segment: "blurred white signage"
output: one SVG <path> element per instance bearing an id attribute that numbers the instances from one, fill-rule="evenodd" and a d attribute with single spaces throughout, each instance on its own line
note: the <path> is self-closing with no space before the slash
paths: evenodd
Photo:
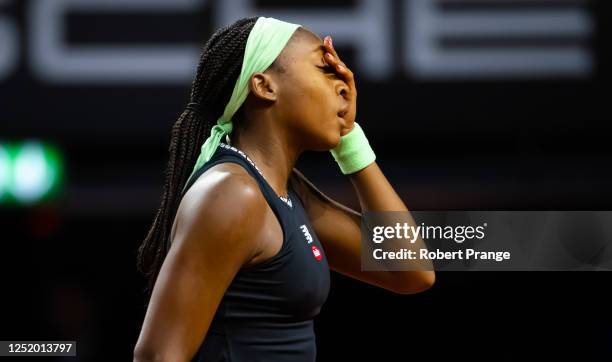
<path id="1" fill-rule="evenodd" d="M 134 44 L 130 46 L 102 45 L 71 45 L 66 40 L 66 15 L 83 13 L 160 12 L 176 12 L 195 13 L 204 7 L 214 12 L 212 17 L 217 22 L 210 27 L 217 28 L 244 16 L 265 15 L 299 23 L 321 35 L 332 34 L 337 45 L 354 49 L 354 67 L 362 79 L 384 81 L 398 75 L 427 79 L 525 78 L 554 76 L 584 77 L 592 73 L 593 55 L 588 43 L 593 31 L 592 18 L 583 1 L 546 2 L 531 0 L 512 1 L 512 7 L 496 6 L 505 3 L 498 0 L 355 0 L 354 6 L 343 8 L 305 8 L 259 8 L 254 0 L 36 0 L 27 2 L 26 20 L 27 35 L 20 34 L 14 19 L 0 13 L 0 81 L 10 76 L 18 65 L 21 44 L 27 43 L 28 65 L 38 78 L 53 83 L 100 83 L 104 84 L 157 83 L 183 84 L 192 79 L 200 51 L 196 45 L 155 46 Z M 0 8 L 9 4 L 9 0 L 0 0 Z M 393 15 L 399 7 L 401 16 Z M 393 23 L 400 17 L 401 23 Z"/>

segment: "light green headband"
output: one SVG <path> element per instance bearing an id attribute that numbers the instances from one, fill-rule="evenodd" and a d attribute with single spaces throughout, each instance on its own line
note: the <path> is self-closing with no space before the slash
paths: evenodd
<path id="1" fill-rule="evenodd" d="M 233 128 L 232 117 L 244 102 L 249 92 L 248 81 L 253 73 L 265 71 L 274 61 L 281 52 L 295 31 L 300 25 L 281 21 L 274 18 L 259 17 L 249 34 L 247 41 L 240 75 L 236 82 L 230 99 L 216 125 L 211 129 L 211 133 L 202 146 L 200 154 L 188 179 L 212 157 L 224 135 L 231 133 Z"/>

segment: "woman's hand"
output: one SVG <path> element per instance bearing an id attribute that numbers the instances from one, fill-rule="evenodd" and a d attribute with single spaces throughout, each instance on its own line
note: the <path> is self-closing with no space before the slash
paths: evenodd
<path id="1" fill-rule="evenodd" d="M 334 49 L 331 36 L 327 35 L 324 39 L 324 45 L 327 51 L 324 55 L 324 58 L 328 64 L 334 68 L 338 74 L 345 82 L 349 88 L 348 92 L 344 96 L 349 104 L 348 112 L 342 117 L 346 120 L 347 128 L 342 130 L 341 135 L 345 135 L 353 128 L 356 115 L 356 102 L 357 92 L 353 73 L 339 57 L 335 49 Z"/>

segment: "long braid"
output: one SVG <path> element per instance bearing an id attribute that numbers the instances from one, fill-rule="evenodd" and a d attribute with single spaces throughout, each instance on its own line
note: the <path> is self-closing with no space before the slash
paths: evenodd
<path id="1" fill-rule="evenodd" d="M 194 166 L 202 145 L 230 98 L 241 69 L 247 38 L 258 17 L 242 18 L 230 25 L 215 32 L 204 45 L 197 68 L 190 95 L 191 101 L 199 103 L 202 107 L 197 113 L 188 108 L 182 113 L 172 127 L 170 144 L 168 149 L 169 157 L 165 172 L 165 179 L 160 205 L 153 222 L 145 238 L 138 249 L 137 268 L 148 280 L 146 292 L 149 298 L 164 259 L 170 247 L 170 234 L 173 221 L 180 202 L 180 194 Z"/>

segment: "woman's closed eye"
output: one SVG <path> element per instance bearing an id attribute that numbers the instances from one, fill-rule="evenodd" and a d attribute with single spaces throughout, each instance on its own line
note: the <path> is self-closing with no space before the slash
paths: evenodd
<path id="1" fill-rule="evenodd" d="M 316 66 L 321 69 L 325 72 L 335 73 L 335 69 L 331 66 L 326 64 L 327 65 L 321 66 Z"/>

